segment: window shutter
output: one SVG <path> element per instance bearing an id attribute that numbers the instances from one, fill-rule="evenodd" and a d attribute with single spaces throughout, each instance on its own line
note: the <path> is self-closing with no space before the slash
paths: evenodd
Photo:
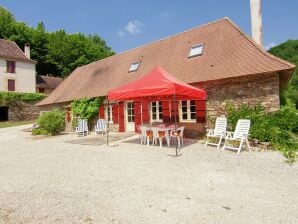
<path id="1" fill-rule="evenodd" d="M 101 105 L 99 109 L 99 118 L 101 119 L 105 119 L 105 110 L 104 105 Z"/>
<path id="2" fill-rule="evenodd" d="M 118 124 L 119 120 L 118 122 L 118 105 L 113 105 L 112 110 L 112 119 L 114 124 Z"/>
<path id="3" fill-rule="evenodd" d="M 149 110 L 148 112 L 149 107 L 149 103 L 147 102 L 142 102 L 142 116 L 143 124 L 148 124 L 150 123 L 149 114 Z"/>
<path id="4" fill-rule="evenodd" d="M 123 132 L 125 131 L 124 120 L 124 109 L 123 100 L 121 103 L 120 101 L 118 105 L 119 117 L 119 132 Z"/>
<path id="5" fill-rule="evenodd" d="M 171 122 L 174 123 L 175 121 L 175 102 L 173 101 L 171 101 Z M 176 112 L 177 122 L 179 122 L 179 109 L 178 111 L 179 106 L 179 102 L 177 100 L 176 103 Z"/>
<path id="6" fill-rule="evenodd" d="M 170 119 L 169 101 L 163 101 L 159 103 L 162 103 L 162 112 L 163 122 L 166 123 L 170 123 L 171 120 Z"/>
<path id="7" fill-rule="evenodd" d="M 15 80 L 8 79 L 8 91 L 15 91 Z"/>
<path id="8" fill-rule="evenodd" d="M 196 122 L 199 123 L 205 123 L 206 121 L 206 101 L 202 101 L 204 100 L 200 101 L 196 101 Z"/>
<path id="9" fill-rule="evenodd" d="M 134 114 L 135 128 L 135 132 L 138 132 L 137 126 L 140 126 L 141 124 L 141 103 L 139 102 L 134 102 Z"/>
<path id="10" fill-rule="evenodd" d="M 66 110 L 66 120 L 68 123 L 71 122 L 71 110 L 72 109 L 68 108 Z"/>

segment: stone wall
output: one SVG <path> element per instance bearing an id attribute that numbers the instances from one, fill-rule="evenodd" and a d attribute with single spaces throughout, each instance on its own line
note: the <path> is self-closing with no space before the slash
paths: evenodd
<path id="1" fill-rule="evenodd" d="M 34 120 L 38 117 L 40 112 L 39 108 L 35 106 L 35 103 L 37 102 L 30 102 L 16 101 L 12 101 L 5 104 L 1 105 L 0 106 L 8 106 L 8 120 L 11 121 L 21 121 Z"/>
<path id="2" fill-rule="evenodd" d="M 277 73 L 271 74 L 263 74 L 231 79 L 216 81 L 195 84 L 196 87 L 201 88 L 206 90 L 208 95 L 207 102 L 207 117 L 209 118 L 213 117 L 214 118 L 221 115 L 226 115 L 225 107 L 228 102 L 231 102 L 233 105 L 238 106 L 242 104 L 248 104 L 253 106 L 259 104 L 263 106 L 267 112 L 270 112 L 278 110 L 280 105 L 279 96 L 279 77 Z"/>

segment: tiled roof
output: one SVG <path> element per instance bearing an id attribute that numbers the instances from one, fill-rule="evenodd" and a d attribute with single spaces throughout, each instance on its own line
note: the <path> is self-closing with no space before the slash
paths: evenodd
<path id="1" fill-rule="evenodd" d="M 62 78 L 50 76 L 37 76 L 37 78 L 36 83 L 37 81 L 36 87 L 52 89 L 54 89 L 62 83 Z"/>
<path id="2" fill-rule="evenodd" d="M 15 42 L 9 40 L 1 39 L 0 40 L 0 57 L 7 59 L 19 61 L 22 61 L 32 63 L 36 63 L 35 61 L 30 59 L 26 57 L 24 53 L 18 46 Z"/>
<path id="3" fill-rule="evenodd" d="M 87 65 L 79 67 L 73 71 L 67 79 L 46 98 L 38 105 L 66 102 L 81 98 L 103 96 L 110 90 L 135 80 L 145 74 L 158 65 L 162 67 L 171 74 L 182 81 L 189 83 L 201 82 L 265 73 L 289 70 L 291 72 L 295 67 L 294 65 L 275 57 L 256 44 L 251 38 L 247 36 L 232 22 L 227 17 L 214 22 L 156 41 L 134 49 L 109 57 Z M 203 54 L 199 57 L 187 58 L 191 47 L 198 44 L 204 44 Z M 142 61 L 138 70 L 134 72 L 128 72 L 132 62 Z"/>

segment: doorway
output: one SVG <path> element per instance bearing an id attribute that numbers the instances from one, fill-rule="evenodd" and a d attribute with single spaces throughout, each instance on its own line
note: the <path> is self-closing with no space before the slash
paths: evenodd
<path id="1" fill-rule="evenodd" d="M 7 106 L 3 106 L 1 107 L 0 108 L 0 121 L 4 122 L 2 121 L 8 121 L 9 115 L 8 117 L 9 107 Z"/>
<path id="2" fill-rule="evenodd" d="M 125 116 L 126 124 L 126 131 L 129 131 L 134 132 L 135 130 L 134 113 L 134 102 L 132 101 L 128 101 L 127 103 L 126 101 L 126 106 L 125 110 L 126 112 Z"/>

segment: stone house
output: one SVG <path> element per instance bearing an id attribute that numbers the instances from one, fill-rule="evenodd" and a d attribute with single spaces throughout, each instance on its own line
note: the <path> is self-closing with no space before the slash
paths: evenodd
<path id="1" fill-rule="evenodd" d="M 0 92 L 13 92 L 32 93 L 36 92 L 36 72 L 35 68 L 36 62 L 30 59 L 30 45 L 25 45 L 24 52 L 19 48 L 15 42 L 8 40 L 0 39 Z"/>
<path id="2" fill-rule="evenodd" d="M 179 125 L 185 125 L 189 135 L 194 136 L 203 131 L 208 117 L 215 117 L 225 113 L 225 106 L 228 101 L 236 105 L 243 104 L 257 105 L 262 104 L 268 112 L 278 110 L 280 105 L 279 94 L 281 90 L 285 88 L 294 70 L 295 66 L 270 54 L 241 30 L 229 18 L 224 18 L 127 51 L 112 56 L 78 68 L 73 71 L 68 78 L 45 99 L 37 104 L 46 110 L 55 107 L 67 106 L 72 100 L 88 97 L 106 97 L 109 90 L 136 80 L 158 65 L 180 80 L 189 84 L 207 91 L 207 100 L 199 103 L 192 101 L 181 101 L 178 108 L 179 120 Z M 99 116 L 108 120 L 113 128 L 122 131 L 133 131 L 128 128 L 133 126 L 127 122 L 133 122 L 134 111 L 141 111 L 142 116 L 148 117 L 145 123 L 163 122 L 162 118 L 164 103 L 158 102 L 152 102 L 140 108 L 135 108 L 137 104 L 133 102 L 118 102 L 109 106 L 105 105 L 99 109 Z M 200 113 L 200 119 L 196 119 L 195 113 Z M 168 102 L 170 108 L 171 102 Z"/>
<path id="3" fill-rule="evenodd" d="M 48 95 L 49 94 L 58 86 L 62 83 L 62 78 L 46 75 L 47 76 L 39 75 L 41 76 L 37 76 L 36 81 L 36 92 L 39 93 L 43 93 Z"/>

